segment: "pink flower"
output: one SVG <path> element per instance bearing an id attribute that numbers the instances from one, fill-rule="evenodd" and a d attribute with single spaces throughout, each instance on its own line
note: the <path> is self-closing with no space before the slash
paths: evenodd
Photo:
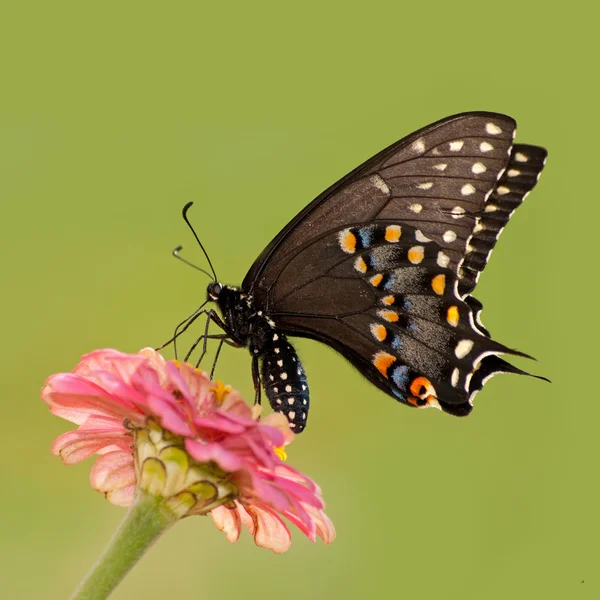
<path id="1" fill-rule="evenodd" d="M 238 540 L 242 524 L 247 526 L 258 545 L 280 553 L 290 548 L 291 536 L 282 515 L 314 541 L 318 535 L 328 544 L 335 539 L 335 529 L 325 513 L 320 490 L 313 481 L 280 460 L 281 448 L 291 442 L 294 436 L 282 414 L 273 413 L 259 421 L 253 418 L 251 409 L 237 392 L 219 383 L 214 386 L 206 375 L 188 365 L 165 360 L 155 351 L 147 349 L 133 355 L 108 349 L 95 351 L 85 356 L 72 372 L 50 376 L 42 390 L 42 397 L 53 413 L 78 425 L 78 429 L 59 436 L 52 445 L 52 453 L 60 456 L 65 464 L 74 464 L 95 454 L 99 455 L 90 473 L 91 486 L 105 494 L 109 501 L 120 506 L 129 506 L 137 488 L 165 499 L 165 505 L 180 516 L 210 513 L 217 527 L 223 531 L 230 542 Z"/>

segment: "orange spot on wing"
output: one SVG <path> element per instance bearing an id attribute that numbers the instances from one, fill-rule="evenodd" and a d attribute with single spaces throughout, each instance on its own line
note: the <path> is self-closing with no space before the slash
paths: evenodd
<path id="1" fill-rule="evenodd" d="M 427 378 L 423 377 L 417 377 L 411 382 L 410 390 L 413 395 L 423 399 L 427 396 L 433 391 L 433 387 L 431 383 Z"/>
<path id="2" fill-rule="evenodd" d="M 354 265 L 357 271 L 364 273 L 366 273 L 367 269 L 367 265 L 362 257 L 358 257 L 355 262 Z"/>
<path id="3" fill-rule="evenodd" d="M 375 287 L 377 287 L 381 282 L 383 278 L 383 275 L 381 274 L 377 274 L 370 278 L 370 283 Z"/>
<path id="4" fill-rule="evenodd" d="M 445 274 L 438 274 L 433 278 L 431 282 L 432 288 L 436 294 L 441 295 L 444 293 L 445 287 Z"/>
<path id="5" fill-rule="evenodd" d="M 390 366 L 396 361 L 395 357 L 385 352 L 377 352 L 374 356 L 372 361 L 374 365 L 378 370 L 384 377 L 388 378 L 387 372 Z"/>
<path id="6" fill-rule="evenodd" d="M 355 252 L 356 248 L 356 237 L 350 230 L 346 230 L 341 232 L 340 237 L 340 244 L 343 251 L 351 254 Z"/>
<path id="7" fill-rule="evenodd" d="M 384 310 L 386 309 L 378 311 L 378 315 L 385 320 L 389 322 L 397 322 L 399 319 L 399 315 L 395 312 L 391 310 Z"/>
<path id="8" fill-rule="evenodd" d="M 453 305 L 448 308 L 447 313 L 447 321 L 451 326 L 455 327 L 458 325 L 459 319 L 459 314 L 458 307 Z"/>
<path id="9" fill-rule="evenodd" d="M 395 297 L 391 295 L 390 295 L 382 298 L 382 303 L 386 305 L 390 305 L 394 304 L 395 300 Z"/>
<path id="10" fill-rule="evenodd" d="M 409 249 L 408 254 L 408 258 L 411 263 L 416 264 L 420 263 L 424 257 L 424 248 L 421 246 L 416 246 Z"/>
<path id="11" fill-rule="evenodd" d="M 386 339 L 387 335 L 387 331 L 384 325 L 380 324 L 372 324 L 371 327 L 371 331 L 375 338 L 380 341 L 384 341 Z"/>
<path id="12" fill-rule="evenodd" d="M 386 241 L 393 243 L 398 242 L 401 236 L 402 232 L 400 225 L 391 225 L 386 227 L 385 236 Z"/>

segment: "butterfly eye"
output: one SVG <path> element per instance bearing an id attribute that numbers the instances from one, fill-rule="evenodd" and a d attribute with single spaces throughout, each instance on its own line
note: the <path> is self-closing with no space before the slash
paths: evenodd
<path id="1" fill-rule="evenodd" d="M 208 285 L 207 290 L 208 295 L 209 299 L 214 301 L 218 300 L 219 296 L 221 292 L 222 288 L 221 284 L 217 282 L 213 282 Z"/>

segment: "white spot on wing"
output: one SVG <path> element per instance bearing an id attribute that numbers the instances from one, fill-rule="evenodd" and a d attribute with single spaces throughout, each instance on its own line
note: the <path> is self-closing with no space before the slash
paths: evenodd
<path id="1" fill-rule="evenodd" d="M 507 173 L 508 177 L 516 177 L 520 175 L 521 173 L 521 171 L 517 169 L 509 169 Z"/>
<path id="2" fill-rule="evenodd" d="M 288 398 L 288 403 L 289 405 L 293 405 L 295 401 L 296 400 L 292 397 Z"/>
<path id="3" fill-rule="evenodd" d="M 415 237 L 416 241 L 423 242 L 429 242 L 432 240 L 431 239 L 426 237 L 420 230 L 416 230 L 415 233 Z"/>
<path id="4" fill-rule="evenodd" d="M 466 212 L 464 208 L 460 206 L 457 206 L 453 208 L 451 212 L 452 218 L 456 219 L 460 219 L 464 216 Z"/>
<path id="5" fill-rule="evenodd" d="M 491 135 L 499 135 L 497 134 L 503 133 L 502 132 L 501 128 L 497 125 L 491 122 L 487 122 L 489 123 L 486 123 L 486 132 Z"/>
<path id="6" fill-rule="evenodd" d="M 518 152 L 515 155 L 515 160 L 518 162 L 527 162 L 529 159 L 529 157 L 522 153 Z"/>
<path id="7" fill-rule="evenodd" d="M 422 139 L 419 139 L 414 142 L 412 146 L 413 150 L 414 150 L 419 153 L 423 153 L 425 150 L 425 145 Z"/>
<path id="8" fill-rule="evenodd" d="M 288 377 L 286 372 L 282 372 L 280 375 L 280 377 L 282 380 L 286 380 L 287 378 Z"/>
<path id="9" fill-rule="evenodd" d="M 489 213 L 490 212 L 494 212 L 497 210 L 497 206 L 492 204 L 489 204 L 485 206 L 484 211 Z"/>
<path id="10" fill-rule="evenodd" d="M 447 230 L 443 235 L 443 240 L 448 243 L 450 243 L 455 241 L 457 237 L 456 233 L 452 230 Z"/>
<path id="11" fill-rule="evenodd" d="M 499 186 L 496 191 L 498 195 L 505 195 L 509 193 L 510 193 L 510 189 L 508 187 L 504 186 Z"/>
<path id="12" fill-rule="evenodd" d="M 286 385 L 285 390 L 285 391 L 289 393 L 290 392 L 292 391 L 292 386 L 290 385 Z"/>
<path id="13" fill-rule="evenodd" d="M 457 152 L 461 150 L 464 145 L 464 141 L 460 140 L 456 140 L 458 141 L 449 142 L 449 147 L 450 151 Z"/>
<path id="14" fill-rule="evenodd" d="M 277 363 L 278 366 L 281 367 L 283 366 L 283 360 L 278 360 Z"/>
<path id="15" fill-rule="evenodd" d="M 471 171 L 475 174 L 479 174 L 484 173 L 487 169 L 487 168 L 483 163 L 479 162 L 478 162 L 473 165 Z"/>
<path id="16" fill-rule="evenodd" d="M 450 259 L 444 252 L 440 251 L 438 253 L 437 259 L 437 263 L 440 267 L 445 268 L 449 265 L 450 261 Z"/>
<path id="17" fill-rule="evenodd" d="M 461 194 L 465 196 L 472 195 L 476 191 L 475 187 L 471 184 L 466 184 L 462 186 L 461 190 Z"/>
<path id="18" fill-rule="evenodd" d="M 421 212 L 422 208 L 423 208 L 421 204 L 414 203 L 416 204 L 410 204 L 409 208 L 412 212 L 417 213 L 417 214 Z"/>
<path id="19" fill-rule="evenodd" d="M 420 189 L 424 190 L 428 190 L 432 188 L 433 184 L 433 182 L 424 182 L 426 183 L 422 183 L 417 186 Z"/>
<path id="20" fill-rule="evenodd" d="M 461 359 L 465 357 L 471 350 L 473 348 L 474 342 L 471 340 L 464 339 L 459 341 L 455 349 L 455 354 L 457 358 Z"/>
<path id="21" fill-rule="evenodd" d="M 479 147 L 481 152 L 486 153 L 493 150 L 494 148 L 490 143 L 486 142 L 482 142 Z"/>
<path id="22" fill-rule="evenodd" d="M 455 368 L 452 373 L 451 378 L 451 385 L 455 388 L 458 384 L 460 373 L 459 369 Z"/>
<path id="23" fill-rule="evenodd" d="M 445 163 L 439 163 L 441 164 L 437 164 L 432 167 L 440 171 L 444 171 L 447 167 L 447 164 Z"/>
<path id="24" fill-rule="evenodd" d="M 378 175 L 373 175 L 370 179 L 374 186 L 385 194 L 388 195 L 390 194 L 390 190 L 389 188 L 383 179 Z"/>

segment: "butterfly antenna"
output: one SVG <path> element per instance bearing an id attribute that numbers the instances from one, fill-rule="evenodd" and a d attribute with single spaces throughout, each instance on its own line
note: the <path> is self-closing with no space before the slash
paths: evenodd
<path id="1" fill-rule="evenodd" d="M 177 246 L 172 252 L 174 256 L 186 264 L 200 271 L 205 274 L 210 278 L 212 279 L 212 277 L 210 273 L 194 264 L 189 261 L 181 256 L 179 253 L 183 248 L 183 246 Z"/>
<path id="2" fill-rule="evenodd" d="M 190 200 L 184 207 L 182 211 L 182 215 L 186 223 L 192 232 L 195 238 L 203 252 L 207 260 L 212 272 L 213 276 L 215 282 L 218 281 L 214 268 L 208 254 L 195 231 L 189 220 L 188 221 L 187 213 L 189 209 L 194 203 Z"/>

